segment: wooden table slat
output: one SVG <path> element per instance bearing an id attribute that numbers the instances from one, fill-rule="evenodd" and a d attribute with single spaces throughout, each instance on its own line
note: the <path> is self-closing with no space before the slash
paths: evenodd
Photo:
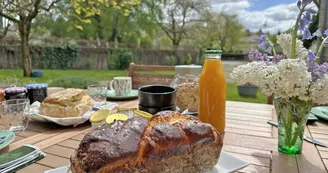
<path id="1" fill-rule="evenodd" d="M 225 144 L 223 147 L 223 150 L 229 152 L 242 154 L 246 155 L 262 157 L 266 158 L 271 159 L 271 152 L 269 151 L 254 149 L 248 148 L 237 146 Z"/>
<path id="2" fill-rule="evenodd" d="M 261 166 L 270 167 L 271 161 L 271 159 L 262 157 L 252 156 L 248 155 L 240 154 L 229 152 L 227 152 L 231 155 L 238 158 L 243 160 L 247 160 L 250 164 Z"/>
<path id="3" fill-rule="evenodd" d="M 47 148 L 43 150 L 46 153 L 51 154 L 53 155 L 62 157 L 67 158 L 69 159 L 72 154 L 74 153 L 74 149 L 61 146 L 57 145 L 53 145 L 53 146 Z"/>
<path id="4" fill-rule="evenodd" d="M 73 149 L 77 149 L 79 145 L 80 141 L 69 139 L 66 140 L 58 143 L 56 144 L 64 147 L 72 148 Z"/>
<path id="5" fill-rule="evenodd" d="M 29 166 L 22 169 L 16 172 L 17 173 L 42 173 L 47 170 L 52 169 L 52 167 L 49 167 L 42 165 L 36 163 L 36 164 L 29 165 Z"/>
<path id="6" fill-rule="evenodd" d="M 225 130 L 226 132 L 240 134 L 252 136 L 256 136 L 260 137 L 271 138 L 271 132 L 265 132 L 255 131 L 248 129 L 249 130 L 245 129 L 240 129 L 236 128 L 226 127 Z"/>
<path id="7" fill-rule="evenodd" d="M 272 158 L 272 173 L 299 173 L 298 170 L 296 159 L 297 158 L 286 155 L 282 153 L 280 153 L 276 150 L 277 151 L 273 151 Z"/>
<path id="8" fill-rule="evenodd" d="M 260 166 L 251 164 L 245 168 L 236 172 L 240 173 L 270 173 L 270 168 L 268 167 Z"/>
<path id="9" fill-rule="evenodd" d="M 304 141 L 303 146 L 302 154 L 296 156 L 299 172 L 300 173 L 307 173 L 311 172 L 320 173 L 327 173 L 327 171 L 314 144 Z M 304 134 L 308 136 L 311 136 L 309 131 L 307 127 L 305 128 L 305 132 Z"/>
<path id="10" fill-rule="evenodd" d="M 48 167 L 55 168 L 69 165 L 69 159 L 57 156 L 51 154 L 47 154 L 46 157 L 38 161 L 37 163 Z"/>

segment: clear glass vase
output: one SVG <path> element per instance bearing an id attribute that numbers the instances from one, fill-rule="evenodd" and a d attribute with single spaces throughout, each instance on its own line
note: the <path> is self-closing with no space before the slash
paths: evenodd
<path id="1" fill-rule="evenodd" d="M 307 122 L 307 118 L 312 106 L 312 101 L 303 101 L 296 98 L 290 98 L 286 99 L 278 98 L 274 98 L 274 104 L 275 108 L 278 119 L 278 150 L 283 153 L 290 155 L 302 154 L 303 136 L 305 127 Z"/>

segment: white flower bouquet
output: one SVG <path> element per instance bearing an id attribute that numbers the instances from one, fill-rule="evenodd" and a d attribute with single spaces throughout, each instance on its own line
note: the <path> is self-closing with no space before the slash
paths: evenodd
<path id="1" fill-rule="evenodd" d="M 234 81 L 239 84 L 251 83 L 257 85 L 266 96 L 274 96 L 274 104 L 278 119 L 279 128 L 278 133 L 279 138 L 278 151 L 288 154 L 300 154 L 302 150 L 304 127 L 306 125 L 308 113 L 310 112 L 313 103 L 322 104 L 328 103 L 328 63 L 320 64 L 316 62 L 320 57 L 323 46 L 328 40 L 328 29 L 323 33 L 319 30 L 312 34 L 308 29 L 312 19 L 312 15 L 317 12 L 309 7 L 313 0 L 299 0 L 297 4 L 300 10 L 298 17 L 291 33 L 283 34 L 277 36 L 277 42 L 281 47 L 283 51 L 283 55 L 277 55 L 272 42 L 268 39 L 266 35 L 261 35 L 259 42 L 259 50 L 251 51 L 248 57 L 253 61 L 247 64 L 239 66 L 233 70 L 231 76 Z M 322 38 L 323 40 L 316 54 L 311 51 L 304 48 L 301 40 L 297 39 L 298 32 L 303 33 L 303 39 L 311 39 L 315 37 Z"/>

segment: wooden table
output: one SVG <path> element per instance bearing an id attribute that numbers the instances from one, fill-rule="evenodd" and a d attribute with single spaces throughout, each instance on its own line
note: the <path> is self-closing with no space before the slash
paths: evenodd
<path id="1" fill-rule="evenodd" d="M 276 121 L 276 117 L 272 105 L 257 104 L 236 102 L 227 101 L 227 106 L 226 131 L 223 150 L 234 156 L 250 163 L 249 166 L 239 171 L 240 172 L 277 173 L 326 173 L 328 166 L 328 148 L 316 146 L 304 141 L 303 154 L 298 156 L 289 156 L 279 153 L 277 149 L 277 129 L 267 124 L 266 121 L 272 119 Z M 27 130 L 18 134 L 14 143 L 5 149 L 7 151 L 19 147 L 24 144 L 32 144 L 41 148 L 47 155 L 45 158 L 17 172 L 20 173 L 42 173 L 43 171 L 67 165 L 69 164 L 69 157 L 78 146 L 84 135 L 91 130 L 90 124 L 79 126 L 75 128 L 64 128 L 59 126 L 48 124 L 44 124 L 37 122 L 31 122 Z M 328 124 L 322 121 L 309 125 L 305 130 L 305 134 L 328 144 Z M 137 100 L 126 102 L 119 103 L 121 107 L 137 107 Z"/>

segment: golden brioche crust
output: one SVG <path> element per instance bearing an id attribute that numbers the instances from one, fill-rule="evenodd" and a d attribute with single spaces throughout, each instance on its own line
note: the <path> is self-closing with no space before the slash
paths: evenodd
<path id="1" fill-rule="evenodd" d="M 134 117 L 129 119 L 125 122 L 118 121 L 111 124 L 100 127 L 87 134 L 81 142 L 79 147 L 71 157 L 71 164 L 73 172 L 78 173 L 90 172 L 105 173 L 126 173 L 131 172 L 140 173 L 144 172 L 169 173 L 188 173 L 203 172 L 209 170 L 217 164 L 223 143 L 219 134 L 215 128 L 208 124 L 200 122 L 197 118 L 189 116 L 185 116 L 176 112 L 168 111 L 155 114 L 149 122 L 141 117 Z"/>

